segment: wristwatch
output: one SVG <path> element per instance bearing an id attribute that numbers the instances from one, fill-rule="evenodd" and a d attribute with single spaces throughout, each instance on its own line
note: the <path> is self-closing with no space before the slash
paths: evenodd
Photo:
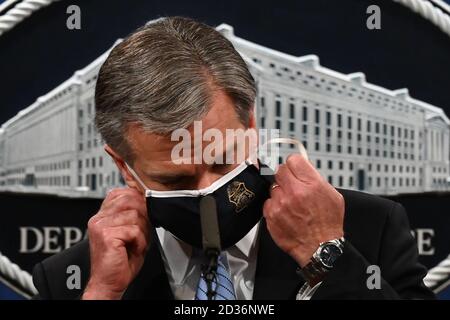
<path id="1" fill-rule="evenodd" d="M 345 239 L 342 237 L 340 238 L 320 243 L 318 249 L 314 253 L 309 263 L 302 268 L 297 271 L 304 279 L 308 283 L 310 287 L 314 287 L 318 283 L 324 280 L 329 271 L 333 268 L 336 260 L 342 255 L 344 246 Z"/>

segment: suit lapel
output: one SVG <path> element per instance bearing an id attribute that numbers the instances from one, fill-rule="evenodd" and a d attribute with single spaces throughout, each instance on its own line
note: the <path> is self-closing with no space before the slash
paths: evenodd
<path id="1" fill-rule="evenodd" d="M 169 283 L 159 248 L 159 240 L 156 233 L 156 231 L 153 227 L 152 234 L 152 242 L 146 255 L 144 263 L 139 273 L 126 290 L 123 299 L 128 300 L 140 299 L 151 300 L 173 300 L 174 298 Z"/>
<path id="2" fill-rule="evenodd" d="M 269 299 L 282 300 L 295 299 L 297 293 L 301 286 L 304 282 L 296 272 L 298 265 L 289 255 L 285 253 L 276 245 L 268 232 L 264 217 L 261 222 L 259 233 L 259 245 L 255 278 L 255 284 L 253 296 L 253 300 L 264 300 Z"/>

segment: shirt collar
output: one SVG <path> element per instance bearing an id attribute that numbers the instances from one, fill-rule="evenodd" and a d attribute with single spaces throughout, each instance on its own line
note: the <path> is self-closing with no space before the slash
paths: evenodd
<path id="1" fill-rule="evenodd" d="M 163 259 L 166 265 L 166 271 L 170 271 L 170 275 L 176 284 L 180 284 L 182 282 L 186 275 L 190 260 L 192 256 L 193 248 L 188 244 L 177 238 L 171 233 L 159 226 L 156 230 L 160 244 L 162 248 L 161 252 L 163 256 Z M 252 250 L 255 246 L 257 235 L 259 228 L 259 223 L 257 223 L 243 238 L 232 247 L 226 251 L 236 248 L 247 258 L 248 258 Z"/>

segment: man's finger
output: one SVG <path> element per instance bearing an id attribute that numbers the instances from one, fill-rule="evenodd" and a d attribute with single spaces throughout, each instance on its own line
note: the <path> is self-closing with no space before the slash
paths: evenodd
<path id="1" fill-rule="evenodd" d="M 147 215 L 147 211 L 145 199 L 138 195 L 134 194 L 123 194 L 116 197 L 101 209 L 100 215 L 107 215 L 116 213 L 121 211 L 132 210 L 138 210 L 139 213 L 146 216 Z"/>
<path id="2" fill-rule="evenodd" d="M 148 242 L 146 234 L 141 228 L 135 225 L 130 225 L 126 226 L 120 226 L 107 228 L 108 239 L 114 239 L 119 240 L 127 244 L 133 244 L 137 252 L 142 252 L 146 250 L 148 245 Z"/>
<path id="3" fill-rule="evenodd" d="M 279 166 L 277 171 L 275 175 L 275 179 L 276 183 L 280 185 L 281 189 L 285 190 L 283 191 L 288 191 L 292 189 L 293 185 L 297 182 L 297 180 L 295 176 L 287 166 L 287 165 L 284 164 Z"/>
<path id="4" fill-rule="evenodd" d="M 96 222 L 97 226 L 103 228 L 109 227 L 113 227 L 125 225 L 136 225 L 149 229 L 149 221 L 147 217 L 142 215 L 136 210 L 127 210 L 129 211 L 124 211 L 114 215 L 106 215 L 99 218 Z"/>
<path id="5" fill-rule="evenodd" d="M 105 208 L 109 206 L 111 202 L 112 201 L 119 197 L 121 197 L 125 195 L 135 196 L 142 195 L 134 189 L 130 188 L 126 187 L 128 188 L 116 188 L 111 190 L 106 196 L 102 204 L 102 208 Z"/>
<path id="6" fill-rule="evenodd" d="M 302 156 L 298 154 L 292 154 L 288 156 L 286 161 L 286 165 L 293 174 L 298 180 L 305 181 L 309 181 L 317 179 L 320 175 L 307 159 Z"/>

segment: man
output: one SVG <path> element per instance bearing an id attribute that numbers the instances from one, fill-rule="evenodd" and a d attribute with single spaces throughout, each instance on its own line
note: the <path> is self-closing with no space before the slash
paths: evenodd
<path id="1" fill-rule="evenodd" d="M 33 278 L 41 299 L 204 299 L 212 297 L 216 299 L 422 299 L 434 297 L 421 281 L 427 272 L 418 262 L 417 248 L 410 232 L 405 212 L 399 204 L 370 195 L 346 190 L 337 190 L 327 183 L 304 157 L 292 154 L 271 179 L 260 175 L 261 163 L 188 161 L 196 155 L 183 153 L 181 161 L 175 161 L 173 155 L 179 140 L 173 141 L 172 133 L 182 128 L 195 135 L 195 121 L 202 121 L 202 134 L 211 129 L 224 133 L 229 129 L 255 130 L 254 102 L 256 93 L 255 83 L 245 63 L 229 41 L 214 29 L 187 18 L 171 17 L 153 21 L 132 34 L 114 48 L 99 72 L 96 89 L 96 124 L 106 143 L 105 149 L 114 160 L 128 187 L 111 191 L 106 197 L 99 211 L 88 223 L 89 239 L 38 264 L 34 270 Z M 199 208 L 204 194 L 212 195 L 216 202 L 221 240 L 221 252 L 217 252 L 215 268 L 205 269 L 208 263 L 202 250 Z M 75 264 L 81 269 L 82 285 L 78 291 L 67 288 L 67 268 Z M 206 148 L 202 143 L 200 152 Z"/>

